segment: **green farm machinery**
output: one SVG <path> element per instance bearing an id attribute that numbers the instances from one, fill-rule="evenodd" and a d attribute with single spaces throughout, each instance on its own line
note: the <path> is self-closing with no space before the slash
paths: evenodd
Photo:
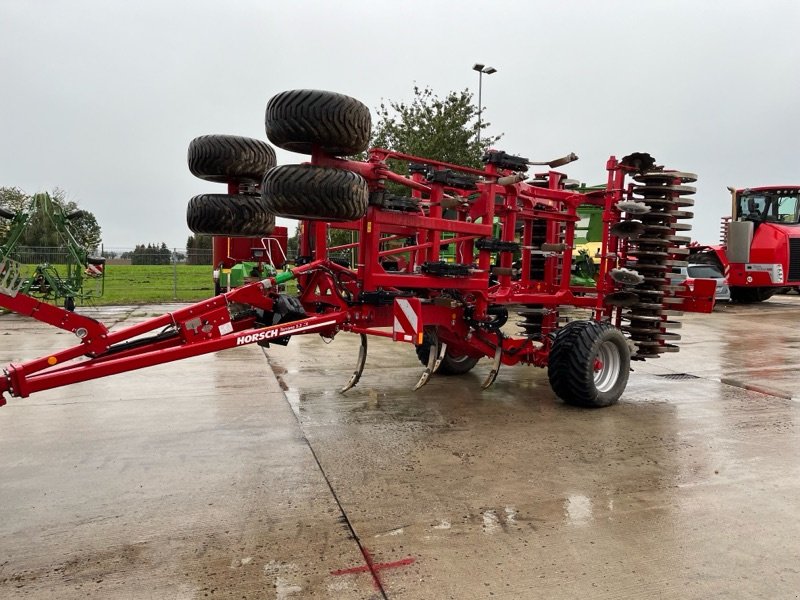
<path id="1" fill-rule="evenodd" d="M 105 258 L 93 256 L 78 242 L 73 232 L 73 222 L 85 216 L 86 212 L 78 210 L 68 213 L 47 194 L 37 194 L 32 197 L 24 208 L 16 212 L 0 207 L 0 217 L 11 221 L 5 241 L 0 247 L 0 284 L 3 288 L 51 302 L 63 301 L 64 309 L 74 310 L 76 300 L 82 301 L 101 296 L 104 288 L 105 268 Z M 41 248 L 33 252 L 25 252 L 20 242 L 28 228 L 43 225 L 57 234 L 58 247 Z"/>

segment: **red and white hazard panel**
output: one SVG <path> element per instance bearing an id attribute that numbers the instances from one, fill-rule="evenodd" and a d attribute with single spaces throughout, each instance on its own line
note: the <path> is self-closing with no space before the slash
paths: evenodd
<path id="1" fill-rule="evenodd" d="M 411 342 L 418 345 L 422 343 L 423 335 L 422 309 L 420 299 L 416 298 L 396 298 L 394 302 L 393 311 L 393 340 Z"/>

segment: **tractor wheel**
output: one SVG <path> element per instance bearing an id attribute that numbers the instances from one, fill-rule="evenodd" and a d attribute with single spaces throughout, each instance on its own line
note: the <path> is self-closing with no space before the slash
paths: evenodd
<path id="1" fill-rule="evenodd" d="M 616 403 L 624 391 L 628 380 L 630 365 L 630 350 L 626 339 L 620 331 L 610 324 L 593 321 L 575 321 L 568 324 L 557 333 L 549 356 L 548 375 L 552 390 L 568 404 L 588 408 L 604 407 Z"/>
<path id="2" fill-rule="evenodd" d="M 437 372 L 438 374 L 447 375 L 460 375 L 469 372 L 477 363 L 479 358 L 469 356 L 452 352 L 448 348 Z M 416 353 L 418 358 L 423 365 L 427 366 L 432 346 L 429 336 L 425 334 L 423 339 L 423 343 L 416 347 Z"/>
<path id="3" fill-rule="evenodd" d="M 265 125 L 266 133 L 269 140 L 278 147 L 290 151 L 311 155 L 313 146 L 317 146 L 324 152 L 334 155 L 350 155 L 364 151 L 368 146 L 371 133 L 371 120 L 369 108 L 354 98 L 333 92 L 314 90 L 293 90 L 280 93 L 271 98 L 266 106 Z"/>
<path id="4" fill-rule="evenodd" d="M 735 287 L 730 287 L 731 295 L 731 301 L 735 303 L 744 304 L 752 304 L 761 302 L 766 300 L 776 293 L 779 288 L 763 287 L 754 287 L 750 288 L 744 287 Z"/>
<path id="5" fill-rule="evenodd" d="M 273 168 L 266 173 L 262 185 L 262 197 L 267 210 L 280 217 L 329 221 L 349 221 L 358 219 L 364 216 L 367 210 L 369 192 L 367 183 L 360 175 L 346 170 L 308 165 L 286 165 Z"/>
<path id="6" fill-rule="evenodd" d="M 190 141 L 188 152 L 188 165 L 191 172 L 200 179 L 222 183 L 246 181 L 260 182 L 265 172 L 276 164 L 275 150 L 268 144 L 260 140 L 244 137 L 228 135 L 204 135 Z"/>
<path id="7" fill-rule="evenodd" d="M 198 234 L 253 237 L 264 236 L 271 234 L 275 225 L 275 216 L 266 209 L 260 197 L 248 195 L 204 194 L 193 197 L 189 202 L 187 208 L 187 224 L 190 230 Z"/>

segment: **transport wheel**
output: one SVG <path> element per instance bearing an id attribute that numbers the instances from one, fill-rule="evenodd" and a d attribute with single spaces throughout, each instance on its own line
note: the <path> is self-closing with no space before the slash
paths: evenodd
<path id="1" fill-rule="evenodd" d="M 265 172 L 276 164 L 275 150 L 268 144 L 260 140 L 244 137 L 228 135 L 204 135 L 190 141 L 188 152 L 188 165 L 191 172 L 200 179 L 223 183 L 245 181 L 260 182 Z"/>
<path id="2" fill-rule="evenodd" d="M 743 287 L 730 287 L 732 303 L 749 304 L 758 303 L 766 300 L 776 293 L 779 288 L 761 287 L 755 287 L 751 288 Z"/>
<path id="3" fill-rule="evenodd" d="M 448 348 L 437 373 L 444 375 L 460 375 L 469 372 L 477 363 L 479 358 L 453 352 Z M 426 333 L 423 338 L 423 343 L 416 347 L 416 353 L 418 358 L 423 365 L 427 366 L 432 345 L 429 337 Z"/>
<path id="4" fill-rule="evenodd" d="M 371 133 L 371 120 L 369 108 L 357 100 L 345 95 L 326 91 L 305 89 L 282 92 L 272 97 L 267 104 L 265 118 L 265 128 L 268 139 L 279 148 L 300 153 L 311 154 L 313 146 L 317 146 L 326 153 L 334 155 L 347 155 L 359 153 L 367 149 Z"/>
<path id="5" fill-rule="evenodd" d="M 193 197 L 189 202 L 187 208 L 187 224 L 190 230 L 198 234 L 233 236 L 257 237 L 271 234 L 275 225 L 275 216 L 266 209 L 260 197 L 251 195 L 205 194 Z"/>
<path id="6" fill-rule="evenodd" d="M 5 208 L 1 207 L 0 208 L 0 217 L 8 219 L 13 219 L 16 215 L 16 213 Z"/>
<path id="7" fill-rule="evenodd" d="M 286 165 L 273 168 L 266 173 L 262 185 L 262 197 L 267 210 L 280 217 L 330 221 L 347 221 L 359 219 L 365 215 L 367 209 L 369 192 L 367 183 L 360 175 L 346 170 L 310 165 Z"/>
<path id="8" fill-rule="evenodd" d="M 568 324 L 557 333 L 549 356 L 548 375 L 552 390 L 568 404 L 588 408 L 604 407 L 616 403 L 624 391 L 628 380 L 630 365 L 630 350 L 624 335 L 611 324 L 592 321 L 574 321 Z"/>

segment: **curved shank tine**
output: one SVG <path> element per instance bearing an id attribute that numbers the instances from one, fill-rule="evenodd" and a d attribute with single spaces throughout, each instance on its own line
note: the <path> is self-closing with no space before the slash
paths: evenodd
<path id="1" fill-rule="evenodd" d="M 498 374 L 501 362 L 502 352 L 502 338 L 500 338 L 495 354 L 491 371 L 489 373 L 481 386 L 483 390 L 486 389 L 494 383 Z"/>
<path id="2" fill-rule="evenodd" d="M 437 358 L 440 352 L 440 343 L 438 337 L 435 333 L 431 333 L 430 336 L 432 344 L 429 353 L 427 366 L 421 376 L 419 380 L 413 389 L 416 391 L 425 385 L 428 381 L 430 377 L 435 370 Z"/>
<path id="3" fill-rule="evenodd" d="M 363 372 L 365 365 L 367 354 L 367 338 L 366 334 L 360 334 L 360 345 L 358 359 L 356 369 L 348 382 L 339 392 L 343 393 L 347 391 L 357 384 Z"/>
<path id="4" fill-rule="evenodd" d="M 433 369 L 432 373 L 435 374 L 438 370 L 445 356 L 447 348 L 447 343 L 443 341 L 440 345 L 440 349 L 437 356 Z"/>

